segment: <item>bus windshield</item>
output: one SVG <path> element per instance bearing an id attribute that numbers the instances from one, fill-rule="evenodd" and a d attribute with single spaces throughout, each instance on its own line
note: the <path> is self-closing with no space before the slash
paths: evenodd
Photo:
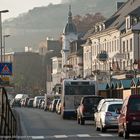
<path id="1" fill-rule="evenodd" d="M 95 85 L 90 86 L 92 85 L 89 85 L 84 86 L 86 85 L 82 86 L 78 85 L 80 86 L 69 85 L 65 87 L 65 95 L 94 95 L 95 93 Z"/>

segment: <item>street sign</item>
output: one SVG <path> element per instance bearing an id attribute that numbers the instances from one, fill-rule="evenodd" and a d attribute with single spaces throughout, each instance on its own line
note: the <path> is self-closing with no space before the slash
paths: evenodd
<path id="1" fill-rule="evenodd" d="M 0 75 L 12 75 L 12 63 L 0 63 Z"/>
<path id="2" fill-rule="evenodd" d="M 10 81 L 9 77 L 5 76 L 0 78 L 3 80 L 1 81 L 9 82 Z"/>

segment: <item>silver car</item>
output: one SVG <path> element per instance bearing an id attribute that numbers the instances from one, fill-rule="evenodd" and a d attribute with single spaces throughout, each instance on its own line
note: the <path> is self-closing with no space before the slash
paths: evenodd
<path id="1" fill-rule="evenodd" d="M 108 129 L 111 129 L 118 128 L 118 123 L 117 118 L 119 114 L 117 112 L 118 109 L 120 109 L 123 103 L 123 101 L 111 101 L 109 102 L 105 102 L 102 106 L 100 110 L 101 111 L 96 112 L 95 124 L 97 132 L 98 130 L 102 130 L 100 131 L 104 132 Z"/>

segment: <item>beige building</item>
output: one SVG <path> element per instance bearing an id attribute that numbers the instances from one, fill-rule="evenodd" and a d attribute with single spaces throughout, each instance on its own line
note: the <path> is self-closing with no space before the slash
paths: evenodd
<path id="1" fill-rule="evenodd" d="M 61 77 L 62 79 L 61 74 L 62 70 L 61 72 L 62 68 L 62 57 L 53 57 L 52 60 L 52 68 L 53 66 L 52 73 L 52 88 L 56 87 L 56 86 L 61 84 Z"/>
<path id="2" fill-rule="evenodd" d="M 83 54 L 84 68 L 83 67 L 84 73 L 84 77 L 90 76 L 92 75 L 100 81 L 105 82 L 110 80 L 110 75 L 115 74 L 113 75 L 123 74 L 127 71 L 132 70 L 133 70 L 133 64 L 135 59 L 139 64 L 140 58 L 140 53 L 139 55 L 140 49 L 139 44 L 140 18 L 140 10 L 139 5 L 140 7 L 140 1 L 138 0 L 129 0 L 121 6 L 110 18 L 105 21 L 101 23 L 98 23 L 91 29 L 90 34 L 86 35 L 87 36 L 87 41 L 83 46 L 84 50 Z M 122 78 L 125 78 L 124 75 L 122 75 Z"/>

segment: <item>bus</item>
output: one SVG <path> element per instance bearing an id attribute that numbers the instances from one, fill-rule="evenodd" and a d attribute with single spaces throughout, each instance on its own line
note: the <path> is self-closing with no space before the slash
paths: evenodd
<path id="1" fill-rule="evenodd" d="M 62 81 L 61 100 L 61 115 L 63 119 L 70 117 L 76 117 L 76 110 L 80 103 L 81 98 L 85 95 L 97 95 L 97 82 L 95 80 L 85 79 L 87 80 L 81 79 L 75 79 L 77 80 L 71 79 L 65 79 Z"/>

